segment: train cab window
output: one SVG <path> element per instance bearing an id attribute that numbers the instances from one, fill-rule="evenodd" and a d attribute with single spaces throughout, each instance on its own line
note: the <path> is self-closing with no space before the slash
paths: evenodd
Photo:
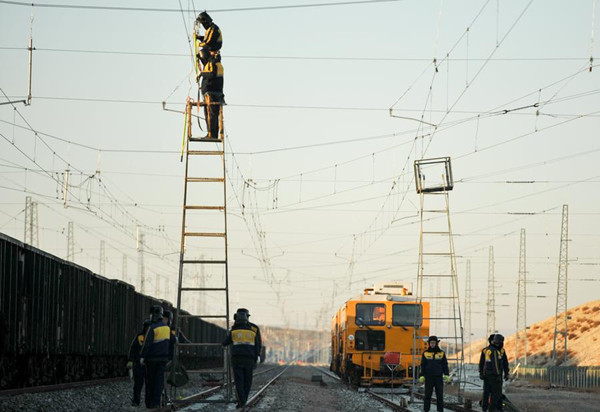
<path id="1" fill-rule="evenodd" d="M 357 326 L 365 325 L 370 326 L 381 326 L 385 325 L 385 304 L 356 304 L 356 317 L 355 322 Z"/>
<path id="2" fill-rule="evenodd" d="M 415 304 L 395 304 L 392 308 L 392 326 L 421 326 L 422 322 L 422 306 Z"/>
<path id="3" fill-rule="evenodd" d="M 379 330 L 358 330 L 355 334 L 355 350 L 376 351 L 381 351 L 385 350 L 385 331 Z"/>

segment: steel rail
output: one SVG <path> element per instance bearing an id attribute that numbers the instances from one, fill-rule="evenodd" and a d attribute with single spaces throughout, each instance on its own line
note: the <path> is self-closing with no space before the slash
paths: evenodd
<path id="1" fill-rule="evenodd" d="M 248 399 L 244 408 L 244 410 L 251 408 L 256 405 L 268 387 L 274 382 L 284 373 L 288 370 L 291 365 L 292 364 L 288 364 L 284 369 L 284 370 L 279 373 L 272 379 L 264 385 L 249 399 Z"/>
<path id="2" fill-rule="evenodd" d="M 224 384 L 216 386 L 206 390 L 197 393 L 178 400 L 173 400 L 172 404 L 175 410 L 188 406 L 205 398 L 227 387 L 229 383 L 224 383 Z M 274 367 L 261 371 L 254 373 L 253 377 L 266 373 L 278 368 L 280 366 L 274 366 Z M 168 407 L 170 409 L 164 408 L 165 411 L 172 410 Z M 163 409 L 158 410 L 162 411 Z"/>
<path id="3" fill-rule="evenodd" d="M 128 377 L 118 377 L 116 378 L 112 378 L 96 380 L 92 380 L 73 382 L 51 385 L 35 386 L 11 389 L 4 390 L 0 391 L 0 397 L 5 396 L 11 396 L 32 393 L 37 393 L 61 390 L 73 389 L 90 386 L 130 380 Z"/>

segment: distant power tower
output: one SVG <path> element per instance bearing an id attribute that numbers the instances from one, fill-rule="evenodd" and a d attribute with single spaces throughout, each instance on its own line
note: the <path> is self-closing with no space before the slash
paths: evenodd
<path id="1" fill-rule="evenodd" d="M 518 281 L 516 330 L 515 351 L 514 362 L 518 364 L 519 358 L 519 348 L 522 344 L 523 350 L 523 360 L 525 365 L 527 365 L 527 326 L 526 314 L 527 310 L 526 306 L 527 296 L 526 285 L 527 281 L 526 262 L 526 231 L 522 227 L 520 234 L 519 272 Z"/>
<path id="2" fill-rule="evenodd" d="M 140 293 L 146 293 L 145 285 L 146 281 L 145 269 L 144 258 L 144 234 L 138 229 L 138 243 L 137 247 L 138 255 L 138 273 L 140 281 Z"/>
<path id="3" fill-rule="evenodd" d="M 470 348 L 471 340 L 471 280 L 471 262 L 469 258 L 466 263 L 465 293 L 465 319 L 464 326 L 465 330 L 464 335 L 466 337 L 465 344 L 468 348 L 467 359 L 467 363 L 470 363 L 471 355 L 471 346 Z"/>
<path id="4" fill-rule="evenodd" d="M 489 248 L 488 282 L 487 301 L 487 334 L 488 336 L 496 332 L 495 317 L 495 290 L 494 267 L 494 250 L 492 245 Z"/>
<path id="5" fill-rule="evenodd" d="M 70 221 L 68 222 L 67 239 L 67 261 L 72 262 L 74 262 L 74 222 Z"/>
<path id="6" fill-rule="evenodd" d="M 123 254 L 122 261 L 122 280 L 125 282 L 127 282 L 127 255 L 125 254 Z"/>
<path id="7" fill-rule="evenodd" d="M 105 249 L 105 241 L 101 239 L 100 244 L 100 249 L 99 270 L 99 274 L 103 276 L 105 275 L 105 264 L 106 260 Z"/>
<path id="8" fill-rule="evenodd" d="M 38 202 L 33 202 L 31 196 L 27 196 L 26 199 L 25 213 L 24 236 L 24 242 L 29 244 L 32 246 L 39 247 L 39 232 L 38 209 Z"/>
<path id="9" fill-rule="evenodd" d="M 568 358 L 567 348 L 568 334 L 567 298 L 568 282 L 568 205 L 564 204 L 562 212 L 561 237 L 560 241 L 559 262 L 558 278 L 556 304 L 555 320 L 554 339 L 552 357 L 558 364 L 557 336 L 562 335 L 564 343 L 563 363 L 566 363 Z"/>

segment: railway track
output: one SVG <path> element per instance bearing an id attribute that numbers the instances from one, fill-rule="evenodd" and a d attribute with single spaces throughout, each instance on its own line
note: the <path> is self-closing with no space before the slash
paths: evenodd
<path id="1" fill-rule="evenodd" d="M 366 390 L 365 393 L 382 403 L 391 408 L 395 411 L 410 412 L 422 411 L 422 407 L 416 407 L 411 404 L 410 394 L 382 394 L 376 393 L 370 390 Z M 465 406 L 453 404 L 444 404 L 444 411 L 463 412 L 473 412 L 473 409 L 469 406 Z M 317 367 L 313 367 L 319 372 L 339 381 L 342 381 L 338 376 L 330 372 Z M 423 401 L 424 395 L 419 393 L 414 393 L 414 397 Z M 436 401 L 432 398 L 432 408 L 435 408 Z M 359 389 L 357 387 L 350 385 L 349 386 L 355 389 Z"/>

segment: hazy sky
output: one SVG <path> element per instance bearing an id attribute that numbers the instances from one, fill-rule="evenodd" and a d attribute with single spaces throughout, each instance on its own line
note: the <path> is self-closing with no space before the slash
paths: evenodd
<path id="1" fill-rule="evenodd" d="M 395 1 L 313 7 L 238 10 L 244 8 L 322 3 L 318 0 L 181 2 L 184 13 L 176 1 L 81 2 L 65 0 L 55 3 L 162 9 L 138 11 L 23 6 L 0 2 L 0 88 L 13 100 L 22 99 L 27 89 L 27 44 L 33 15 L 33 98 L 31 106 L 0 105 L 0 231 L 23 240 L 25 195 L 39 203 L 40 248 L 66 258 L 68 220 L 75 223 L 76 262 L 98 272 L 101 240 L 106 241 L 106 277 L 122 278 L 122 255 L 126 254 L 128 281 L 137 284 L 136 222 L 146 236 L 148 291 L 153 293 L 159 276 L 159 294 L 174 302 L 180 237 L 183 168 L 180 157 L 183 116 L 161 108 L 180 110 L 187 96 L 197 96 L 187 36 L 197 12 L 206 8 L 223 31 L 225 79 L 227 147 L 231 307 L 248 306 L 256 323 L 314 327 L 319 316 L 325 329 L 335 306 L 382 279 L 416 282 L 419 233 L 417 195 L 414 188 L 413 161 L 423 157 L 451 156 L 456 185 L 449 198 L 462 298 L 467 260 L 472 260 L 473 331 L 479 337 L 485 330 L 489 246 L 494 246 L 498 330 L 514 333 L 520 228 L 527 232 L 527 272 L 531 282 L 528 294 L 548 297 L 528 299 L 528 323 L 554 316 L 562 204 L 569 204 L 569 307 L 598 298 L 599 283 L 581 280 L 600 277 L 600 179 L 598 131 L 600 126 L 600 66 L 589 70 L 591 54 L 598 62 L 600 10 L 597 0 L 555 1 Z M 70 169 L 68 208 L 63 205 L 64 170 Z M 214 296 L 206 302 L 214 309 L 218 306 Z"/>

